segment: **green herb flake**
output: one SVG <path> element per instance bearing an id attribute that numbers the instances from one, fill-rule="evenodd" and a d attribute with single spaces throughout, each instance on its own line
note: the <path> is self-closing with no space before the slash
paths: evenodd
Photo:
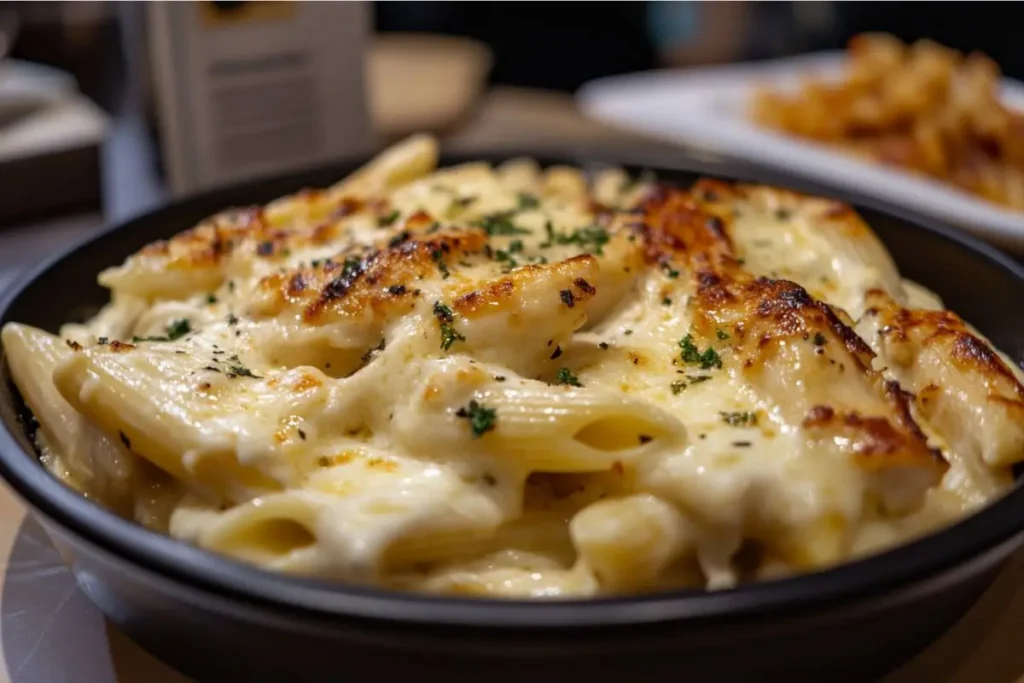
<path id="1" fill-rule="evenodd" d="M 519 266 L 519 262 L 512 256 L 512 251 L 498 250 L 494 252 L 494 258 L 499 262 L 505 264 L 507 268 L 511 269 Z"/>
<path id="2" fill-rule="evenodd" d="M 228 376 L 232 375 L 257 379 L 262 379 L 262 377 L 256 375 L 249 369 L 243 366 L 234 365 L 229 367 Z"/>
<path id="3" fill-rule="evenodd" d="M 556 240 L 556 236 L 552 222 L 547 220 L 544 227 L 546 235 L 546 240 L 538 245 L 541 248 L 548 248 L 554 245 Z"/>
<path id="4" fill-rule="evenodd" d="M 669 297 L 663 297 L 662 301 L 662 305 L 668 306 L 672 305 L 672 299 Z"/>
<path id="5" fill-rule="evenodd" d="M 215 294 L 213 293 L 209 293 L 206 297 L 206 303 L 210 305 L 215 304 L 216 304 L 218 300 Z"/>
<path id="6" fill-rule="evenodd" d="M 469 420 L 471 430 L 473 439 L 479 439 L 486 433 L 495 429 L 497 418 L 497 410 L 489 408 L 475 400 L 471 400 L 468 405 L 458 409 L 455 414 L 457 417 Z"/>
<path id="7" fill-rule="evenodd" d="M 721 329 L 717 329 L 716 335 L 719 340 L 728 340 L 730 337 L 730 335 Z"/>
<path id="8" fill-rule="evenodd" d="M 537 208 L 540 204 L 539 199 L 534 195 L 526 193 L 520 193 L 518 196 L 518 210 L 525 210 Z"/>
<path id="9" fill-rule="evenodd" d="M 439 301 L 434 303 L 433 312 L 439 323 L 441 335 L 441 348 L 447 352 L 456 341 L 465 341 L 465 337 L 456 330 L 452 324 L 454 320 L 454 315 L 450 308 Z"/>
<path id="10" fill-rule="evenodd" d="M 167 336 L 168 340 L 173 341 L 183 337 L 191 331 L 191 326 L 188 319 L 177 319 L 170 324 L 167 328 Z"/>
<path id="11" fill-rule="evenodd" d="M 395 223 L 400 216 L 400 211 L 396 209 L 389 213 L 378 218 L 378 226 L 383 227 L 388 227 Z"/>
<path id="12" fill-rule="evenodd" d="M 668 278 L 672 279 L 676 279 L 680 276 L 680 271 L 672 267 L 671 263 L 664 261 L 660 265 L 663 272 Z"/>
<path id="13" fill-rule="evenodd" d="M 453 322 L 454 316 L 453 311 L 446 305 L 439 301 L 434 303 L 433 310 L 434 316 L 441 322 L 449 323 Z"/>
<path id="14" fill-rule="evenodd" d="M 569 368 L 563 367 L 558 370 L 556 378 L 556 384 L 563 385 L 568 385 L 578 387 L 582 387 L 582 384 Z"/>
<path id="15" fill-rule="evenodd" d="M 758 422 L 756 413 L 752 412 L 720 412 L 720 416 L 725 423 L 731 426 L 741 427 L 756 426 Z"/>
<path id="16" fill-rule="evenodd" d="M 531 231 L 518 227 L 511 220 L 509 213 L 499 213 L 483 217 L 472 224 L 483 229 L 491 236 L 502 235 L 530 234 Z"/>
<path id="17" fill-rule="evenodd" d="M 446 279 L 450 276 L 450 272 L 444 260 L 444 251 L 439 247 L 432 249 L 431 256 L 437 266 L 439 271 L 442 275 L 442 279 Z"/>
<path id="18" fill-rule="evenodd" d="M 681 359 L 688 364 L 698 365 L 703 369 L 722 368 L 722 363 L 720 356 L 712 347 L 708 347 L 705 351 L 701 352 L 694 342 L 691 334 L 687 334 L 679 343 L 681 350 Z"/>
<path id="19" fill-rule="evenodd" d="M 410 238 L 410 233 L 407 231 L 401 231 L 395 235 L 389 240 L 388 245 L 389 248 L 394 248 L 406 241 Z"/>
<path id="20" fill-rule="evenodd" d="M 567 234 L 556 232 L 550 220 L 544 225 L 547 236 L 546 241 L 540 244 L 540 248 L 547 248 L 555 244 L 566 245 L 574 244 L 579 246 L 585 252 L 592 253 L 598 255 L 603 255 L 603 248 L 611 239 L 606 229 L 597 225 L 585 226 Z"/>
<path id="21" fill-rule="evenodd" d="M 348 280 L 355 278 L 363 271 L 363 264 L 360 258 L 354 257 L 347 257 L 344 262 L 341 275 L 342 278 Z"/>
<path id="22" fill-rule="evenodd" d="M 687 387 L 687 383 L 681 380 L 677 380 L 672 382 L 670 386 L 673 395 L 678 395 Z"/>

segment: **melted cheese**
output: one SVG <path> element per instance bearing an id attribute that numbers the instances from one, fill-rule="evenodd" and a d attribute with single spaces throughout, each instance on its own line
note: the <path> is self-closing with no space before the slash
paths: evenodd
<path id="1" fill-rule="evenodd" d="M 128 514 L 188 542 L 275 570 L 429 591 L 535 597 L 624 593 L 699 584 L 721 589 L 741 581 L 821 568 L 883 548 L 948 522 L 1010 487 L 1009 462 L 1021 436 L 1008 421 L 1024 404 L 1019 380 L 981 339 L 957 327 L 981 364 L 914 363 L 929 343 L 910 335 L 892 349 L 876 324 L 882 298 L 893 321 L 942 304 L 920 286 L 904 282 L 872 231 L 847 206 L 772 189 L 702 181 L 692 192 L 632 183 L 618 170 L 590 179 L 565 166 L 542 171 L 526 160 L 497 167 L 474 163 L 427 173 L 431 151 L 417 138 L 331 190 L 302 192 L 265 208 L 227 211 L 166 242 L 151 245 L 99 277 L 113 292 L 112 302 L 91 321 L 61 331 L 76 350 L 46 365 L 63 405 L 155 474 L 124 479 L 135 497 Z M 52 444 L 44 444 L 48 468 L 70 484 L 101 498 L 87 467 L 81 477 Z M 3 332 L 9 354 L 31 356 L 40 333 L 15 325 Z M 29 401 L 44 427 L 60 417 L 54 402 Z M 970 390 L 997 397 L 990 408 L 973 407 L 955 397 Z M 986 428 L 967 441 L 961 426 L 972 419 Z M 928 400 L 943 399 L 943 410 L 929 410 Z"/>

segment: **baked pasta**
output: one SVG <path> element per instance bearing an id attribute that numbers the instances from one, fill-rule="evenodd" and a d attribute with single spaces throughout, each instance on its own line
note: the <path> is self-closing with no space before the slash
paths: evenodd
<path id="1" fill-rule="evenodd" d="M 1011 466 L 1024 457 L 1024 393 L 1018 368 L 924 288 L 902 280 L 882 244 L 849 206 L 766 187 L 703 181 L 689 189 L 666 187 L 612 169 L 589 175 L 568 166 L 540 167 L 528 160 L 437 168 L 436 141 L 420 135 L 399 144 L 332 188 L 304 191 L 261 207 L 228 210 L 99 274 L 112 300 L 89 322 L 68 324 L 55 335 L 20 324 L 7 324 L 1 336 L 15 382 L 39 424 L 35 436 L 44 465 L 57 477 L 99 503 L 177 539 L 271 570 L 410 590 L 505 597 L 594 596 L 697 586 L 720 590 L 747 581 L 817 570 L 906 541 L 962 517 L 1012 487 Z"/>

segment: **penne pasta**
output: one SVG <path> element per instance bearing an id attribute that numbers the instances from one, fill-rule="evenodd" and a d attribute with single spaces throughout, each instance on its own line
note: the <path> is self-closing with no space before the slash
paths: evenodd
<path id="1" fill-rule="evenodd" d="M 65 324 L 58 335 L 12 322 L 0 335 L 15 384 L 39 422 L 35 444 L 48 471 L 94 500 L 176 539 L 272 571 L 403 589 L 477 596 L 546 598 L 625 594 L 682 587 L 728 588 L 741 582 L 819 570 L 927 533 L 992 500 L 1013 485 L 1010 468 L 1024 452 L 1024 391 L 1019 370 L 928 290 L 903 280 L 881 242 L 848 206 L 776 189 L 703 180 L 690 190 L 656 186 L 654 178 L 609 167 L 594 173 L 522 159 L 438 168 L 438 144 L 430 136 L 412 136 L 326 189 L 308 188 L 260 207 L 232 207 L 164 241 L 152 244 L 98 274 L 112 300 L 88 321 Z"/>

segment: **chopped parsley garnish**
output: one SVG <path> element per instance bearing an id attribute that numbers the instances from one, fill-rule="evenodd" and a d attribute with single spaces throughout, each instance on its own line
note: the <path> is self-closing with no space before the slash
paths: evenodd
<path id="1" fill-rule="evenodd" d="M 191 330 L 190 322 L 186 319 L 177 319 L 167 326 L 165 336 L 151 336 L 145 337 L 133 336 L 132 343 L 147 342 L 164 342 L 176 340 L 188 334 Z"/>
<path id="2" fill-rule="evenodd" d="M 677 395 L 681 393 L 687 386 L 686 381 L 678 380 L 671 383 L 670 387 L 673 395 Z"/>
<path id="3" fill-rule="evenodd" d="M 577 387 L 582 387 L 582 384 L 569 368 L 563 367 L 558 370 L 556 378 L 556 383 L 560 385 L 569 385 Z"/>
<path id="4" fill-rule="evenodd" d="M 672 299 L 669 297 L 664 297 L 662 300 L 662 305 L 669 306 L 672 304 Z"/>
<path id="5" fill-rule="evenodd" d="M 680 274 L 679 270 L 673 268 L 670 262 L 664 261 L 660 265 L 663 272 L 668 278 L 673 279 L 678 278 Z"/>
<path id="6" fill-rule="evenodd" d="M 392 285 L 387 288 L 388 293 L 392 295 L 403 295 L 406 291 L 406 287 L 403 285 Z"/>
<path id="7" fill-rule="evenodd" d="M 432 250 L 431 255 L 432 258 L 436 264 L 440 273 L 442 274 L 442 278 L 446 279 L 450 276 L 450 272 L 444 260 L 444 253 L 442 248 L 437 247 Z"/>
<path id="8" fill-rule="evenodd" d="M 626 336 L 629 336 L 633 334 L 635 332 L 631 329 L 627 329 L 622 333 Z"/>
<path id="9" fill-rule="evenodd" d="M 684 362 L 691 364 L 700 365 L 701 369 L 722 368 L 722 363 L 721 358 L 715 350 L 709 346 L 705 351 L 701 352 L 694 342 L 691 334 L 687 334 L 679 343 L 681 350 L 681 357 Z"/>
<path id="10" fill-rule="evenodd" d="M 547 240 L 538 246 L 545 248 L 558 244 L 564 245 L 575 244 L 581 247 L 584 251 L 593 253 L 597 255 L 603 255 L 603 248 L 610 240 L 608 233 L 603 227 L 596 225 L 582 227 L 568 234 L 556 232 L 550 221 L 545 224 L 545 230 L 547 234 Z"/>
<path id="11" fill-rule="evenodd" d="M 518 239 L 510 242 L 507 250 L 496 250 L 493 257 L 498 261 L 507 264 L 507 267 L 514 268 L 519 265 L 518 261 L 514 258 L 514 254 L 522 252 L 524 245 L 523 241 Z"/>
<path id="12" fill-rule="evenodd" d="M 300 428 L 301 429 L 297 429 L 297 433 L 301 440 L 306 440 L 307 436 L 305 432 L 305 431 Z"/>
<path id="13" fill-rule="evenodd" d="M 545 232 L 547 236 L 545 241 L 539 244 L 539 248 L 548 248 L 554 245 L 556 241 L 556 236 L 552 222 L 549 219 L 545 224 Z"/>
<path id="14" fill-rule="evenodd" d="M 826 339 L 824 335 L 820 332 L 816 332 L 814 336 L 812 341 L 815 346 L 822 346 L 826 343 Z"/>
<path id="15" fill-rule="evenodd" d="M 453 325 L 454 315 L 450 308 L 439 301 L 434 303 L 433 312 L 439 322 L 441 334 L 441 348 L 447 352 L 456 341 L 465 341 L 465 337 L 454 329 Z"/>
<path id="16" fill-rule="evenodd" d="M 488 408 L 475 400 L 471 400 L 467 406 L 460 408 L 455 414 L 458 418 L 468 419 L 472 433 L 472 438 L 476 439 L 480 438 L 487 432 L 494 430 L 497 417 L 496 409 Z"/>
<path id="17" fill-rule="evenodd" d="M 453 322 L 453 317 L 454 315 L 451 309 L 446 305 L 437 300 L 433 307 L 433 312 L 436 318 L 441 322 L 449 323 Z"/>
<path id="18" fill-rule="evenodd" d="M 399 218 L 400 214 L 399 210 L 396 209 L 385 215 L 378 218 L 378 225 L 382 227 L 386 227 L 390 226 Z"/>
<path id="19" fill-rule="evenodd" d="M 520 193 L 518 196 L 518 206 L 519 210 L 524 210 L 536 208 L 538 207 L 540 203 L 537 197 L 531 194 L 525 193 Z"/>
<path id="20" fill-rule="evenodd" d="M 723 422 L 731 426 L 740 426 L 744 427 L 757 425 L 757 415 L 753 412 L 720 412 Z"/>
<path id="21" fill-rule="evenodd" d="M 401 231 L 395 235 L 389 240 L 388 245 L 389 248 L 393 248 L 401 244 L 409 239 L 410 235 L 409 231 Z"/>
<path id="22" fill-rule="evenodd" d="M 606 350 L 611 347 L 610 346 L 607 342 L 600 342 L 598 345 L 601 350 Z"/>
<path id="23" fill-rule="evenodd" d="M 690 380 L 691 384 L 695 384 L 710 380 L 713 378 L 709 375 L 685 375 Z"/>
<path id="24" fill-rule="evenodd" d="M 716 333 L 717 338 L 720 340 L 726 340 L 730 338 L 730 335 L 721 329 L 718 329 Z"/>
<path id="25" fill-rule="evenodd" d="M 356 277 L 363 271 L 363 264 L 360 258 L 354 257 L 347 257 L 344 262 L 341 275 L 342 278 L 348 280 Z"/>
<path id="26" fill-rule="evenodd" d="M 167 336 L 169 340 L 174 341 L 188 334 L 191 330 L 191 326 L 188 319 L 177 319 L 167 327 Z"/>
<path id="27" fill-rule="evenodd" d="M 105 336 L 100 336 L 102 337 L 98 337 L 97 342 L 101 345 L 105 345 L 109 343 L 109 338 Z"/>
<path id="28" fill-rule="evenodd" d="M 206 297 L 206 303 L 211 305 L 217 303 L 217 298 L 215 294 L 213 293 L 209 293 Z"/>
<path id="29" fill-rule="evenodd" d="M 231 326 L 237 325 L 239 321 L 239 319 L 232 313 L 228 316 L 227 320 L 227 324 Z"/>
<path id="30" fill-rule="evenodd" d="M 486 216 L 477 220 L 473 224 L 485 230 L 490 236 L 501 235 L 530 234 L 531 231 L 518 227 L 511 220 L 509 213 L 499 213 Z"/>
<path id="31" fill-rule="evenodd" d="M 234 365 L 229 367 L 229 376 L 233 375 L 237 376 L 246 377 L 257 379 L 261 379 L 261 377 L 256 375 L 249 369 L 243 366 Z"/>

